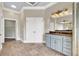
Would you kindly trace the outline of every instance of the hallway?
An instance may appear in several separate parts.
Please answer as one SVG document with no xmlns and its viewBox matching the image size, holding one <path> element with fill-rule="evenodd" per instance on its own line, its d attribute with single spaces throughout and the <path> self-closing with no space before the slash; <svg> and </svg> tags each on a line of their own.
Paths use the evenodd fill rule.
<svg viewBox="0 0 79 59">
<path fill-rule="evenodd" d="M 3 48 L 0 53 L 0 56 L 63 56 L 63 55 L 57 52 L 52 50 L 52 49 L 47 48 L 44 44 L 36 43 L 37 44 L 31 43 L 22 43 L 21 41 L 17 41 L 14 40 L 10 41 L 5 42 L 4 46 L 3 44 Z"/>
</svg>

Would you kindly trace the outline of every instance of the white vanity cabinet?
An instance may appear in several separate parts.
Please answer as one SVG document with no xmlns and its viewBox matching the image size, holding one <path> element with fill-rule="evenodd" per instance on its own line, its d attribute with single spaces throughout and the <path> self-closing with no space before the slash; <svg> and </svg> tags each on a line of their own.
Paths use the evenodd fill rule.
<svg viewBox="0 0 79 59">
<path fill-rule="evenodd" d="M 69 56 L 71 56 L 72 53 L 70 52 L 72 51 L 71 48 L 71 37 L 66 36 L 56 35 L 51 34 L 50 36 L 50 34 L 46 34 L 45 36 L 46 40 L 46 46 L 57 51 Z"/>
</svg>

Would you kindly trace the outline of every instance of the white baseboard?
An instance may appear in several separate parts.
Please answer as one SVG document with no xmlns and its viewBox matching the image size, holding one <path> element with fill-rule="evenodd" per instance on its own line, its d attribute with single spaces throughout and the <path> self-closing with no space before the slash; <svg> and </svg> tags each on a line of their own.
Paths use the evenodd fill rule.
<svg viewBox="0 0 79 59">
<path fill-rule="evenodd" d="M 21 40 L 20 37 L 17 37 L 16 40 Z"/>
<path fill-rule="evenodd" d="M 32 41 L 20 40 L 24 43 L 45 43 L 45 41 L 39 41 L 41 42 L 35 41 L 37 42 L 33 41 Z"/>
<path fill-rule="evenodd" d="M 4 37 L 6 38 L 10 38 L 14 39 L 16 37 Z"/>
<path fill-rule="evenodd" d="M 6 38 L 10 38 L 18 40 L 20 40 L 20 37 L 4 37 Z"/>
</svg>

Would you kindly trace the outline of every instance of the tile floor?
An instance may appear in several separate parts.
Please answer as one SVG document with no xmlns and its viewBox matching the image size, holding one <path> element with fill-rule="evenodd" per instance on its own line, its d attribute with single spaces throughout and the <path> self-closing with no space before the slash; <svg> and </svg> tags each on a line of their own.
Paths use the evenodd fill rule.
<svg viewBox="0 0 79 59">
<path fill-rule="evenodd" d="M 0 56 L 62 56 L 64 55 L 60 53 L 53 50 L 49 48 L 47 48 L 45 44 L 37 43 L 22 43 L 21 41 L 11 40 L 13 41 L 8 41 L 3 44 L 3 47 L 1 51 L 0 52 Z"/>
</svg>

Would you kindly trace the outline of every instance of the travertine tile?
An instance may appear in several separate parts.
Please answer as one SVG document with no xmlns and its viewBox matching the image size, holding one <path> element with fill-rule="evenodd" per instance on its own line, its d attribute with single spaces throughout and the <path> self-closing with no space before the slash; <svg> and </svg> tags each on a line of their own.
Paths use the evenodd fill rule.
<svg viewBox="0 0 79 59">
<path fill-rule="evenodd" d="M 4 43 L 3 48 L 1 52 L 0 53 L 1 56 L 64 56 L 62 54 L 55 51 L 51 49 L 46 47 L 45 44 L 37 43 L 33 44 L 35 43 L 23 43 L 19 41 L 7 41 L 9 42 L 5 42 L 5 45 Z"/>
</svg>

